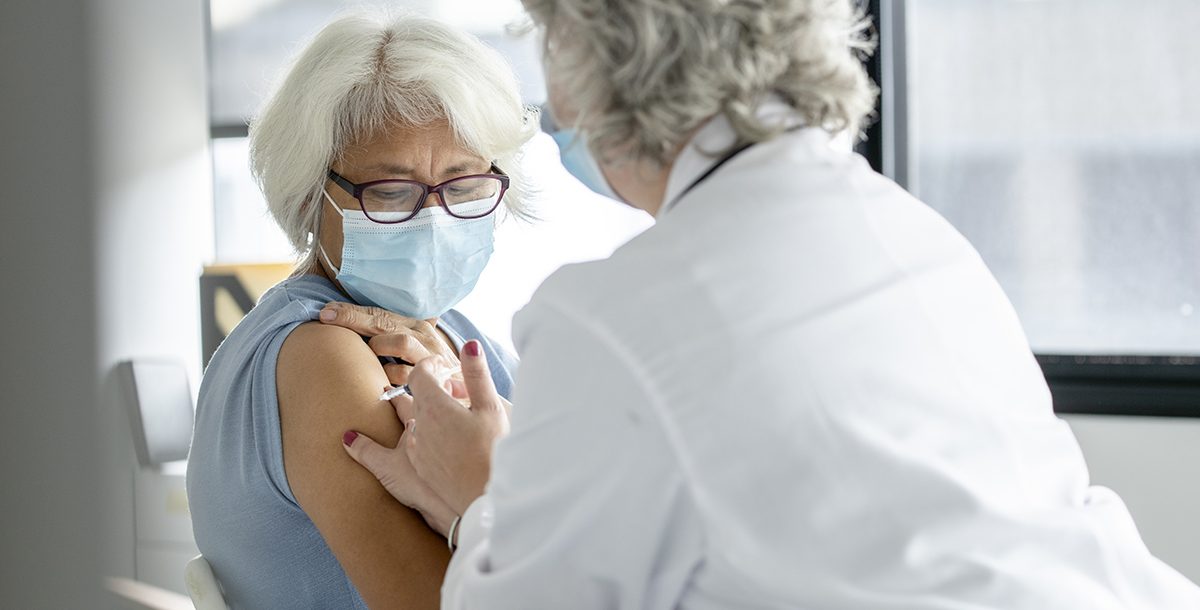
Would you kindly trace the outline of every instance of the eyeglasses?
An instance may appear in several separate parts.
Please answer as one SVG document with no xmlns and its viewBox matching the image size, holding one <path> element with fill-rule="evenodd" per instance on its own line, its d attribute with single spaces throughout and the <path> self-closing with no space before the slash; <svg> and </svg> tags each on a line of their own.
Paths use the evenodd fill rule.
<svg viewBox="0 0 1200 610">
<path fill-rule="evenodd" d="M 329 179 L 356 199 L 367 218 L 374 222 L 382 224 L 397 224 L 411 219 L 419 213 L 431 193 L 437 193 L 440 204 L 451 216 L 461 219 L 477 219 L 491 214 L 498 206 L 509 186 L 509 177 L 493 164 L 489 170 L 493 173 L 462 176 L 432 186 L 418 181 L 396 179 L 371 181 L 357 184 L 351 182 L 331 169 L 327 171 Z"/>
</svg>

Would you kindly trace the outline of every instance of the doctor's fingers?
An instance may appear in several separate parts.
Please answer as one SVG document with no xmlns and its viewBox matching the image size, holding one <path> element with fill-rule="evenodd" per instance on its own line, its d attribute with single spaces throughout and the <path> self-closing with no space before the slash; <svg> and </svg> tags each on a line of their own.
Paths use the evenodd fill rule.
<svg viewBox="0 0 1200 610">
<path fill-rule="evenodd" d="M 354 431 L 347 431 L 343 436 L 343 446 L 349 456 L 371 473 L 395 499 L 406 505 L 419 510 L 440 501 L 428 486 L 420 480 L 408 457 L 406 450 L 405 436 L 402 432 L 400 440 L 395 448 L 388 448 L 379 444 L 369 437 Z"/>
<path fill-rule="evenodd" d="M 389 400 L 391 403 L 400 422 L 403 424 L 416 417 L 416 411 L 413 398 L 406 394 L 401 394 Z"/>
<path fill-rule="evenodd" d="M 406 438 L 404 447 L 418 477 L 452 508 L 455 514 L 461 515 L 471 503 L 485 491 L 491 468 L 491 453 L 495 440 L 486 418 L 459 407 L 440 417 L 418 418 L 407 423 L 411 434 Z"/>
<path fill-rule="evenodd" d="M 480 342 L 475 339 L 464 345 L 461 364 L 463 384 L 470 399 L 471 410 L 476 412 L 491 411 L 499 411 L 506 414 L 503 404 L 503 399 L 499 396 L 490 373 L 490 369 Z"/>
<path fill-rule="evenodd" d="M 406 432 L 396 449 L 404 449 L 407 458 L 418 478 L 426 485 L 430 487 L 434 496 L 441 497 L 444 492 L 449 495 L 453 492 L 445 482 L 454 480 L 454 476 L 442 452 L 447 450 L 454 451 L 447 444 L 447 440 L 439 422 L 424 419 L 419 423 L 414 419 L 405 423 Z"/>
<path fill-rule="evenodd" d="M 437 403 L 436 398 L 443 398 L 454 404 L 459 404 L 451 396 L 452 389 L 451 378 L 460 370 L 460 363 L 456 360 L 434 355 L 418 361 L 409 373 L 408 384 L 411 391 L 418 404 L 418 412 L 425 402 Z"/>
</svg>

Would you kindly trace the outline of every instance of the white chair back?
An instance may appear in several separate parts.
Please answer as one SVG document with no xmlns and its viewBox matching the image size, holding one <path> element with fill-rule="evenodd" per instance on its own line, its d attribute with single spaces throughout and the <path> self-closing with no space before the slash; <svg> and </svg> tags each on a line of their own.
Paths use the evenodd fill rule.
<svg viewBox="0 0 1200 610">
<path fill-rule="evenodd" d="M 185 581 L 190 598 L 196 610 L 228 610 L 218 582 L 209 564 L 202 555 L 198 555 L 187 563 L 185 570 Z"/>
</svg>

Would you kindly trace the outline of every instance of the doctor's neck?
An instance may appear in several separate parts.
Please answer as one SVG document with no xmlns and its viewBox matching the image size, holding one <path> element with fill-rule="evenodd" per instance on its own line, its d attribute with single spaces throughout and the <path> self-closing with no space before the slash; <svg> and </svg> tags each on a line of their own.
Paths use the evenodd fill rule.
<svg viewBox="0 0 1200 610">
<path fill-rule="evenodd" d="M 704 122 L 689 131 L 672 153 L 669 159 L 660 164 L 652 160 L 631 158 L 617 161 L 610 164 L 601 164 L 600 168 L 614 191 L 629 205 L 649 213 L 652 217 L 656 217 L 664 204 L 670 174 L 679 156 L 692 141 L 703 127 Z"/>
<path fill-rule="evenodd" d="M 647 212 L 652 216 L 656 216 L 663 203 L 670 171 L 673 163 L 662 165 L 646 160 L 620 162 L 616 164 L 604 164 L 601 169 L 613 190 L 629 205 Z"/>
</svg>

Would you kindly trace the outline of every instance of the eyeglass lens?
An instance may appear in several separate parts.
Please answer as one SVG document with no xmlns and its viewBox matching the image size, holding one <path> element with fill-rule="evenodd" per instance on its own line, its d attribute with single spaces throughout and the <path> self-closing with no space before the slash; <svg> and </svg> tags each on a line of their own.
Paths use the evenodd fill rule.
<svg viewBox="0 0 1200 610">
<path fill-rule="evenodd" d="M 452 215 L 461 218 L 476 218 L 484 216 L 491 212 L 497 205 L 502 193 L 502 182 L 495 177 L 481 176 L 477 177 L 466 177 L 448 182 L 441 186 L 438 192 Z M 381 214 L 410 213 L 423 203 L 422 198 L 424 191 L 419 185 L 402 182 L 389 182 L 368 187 L 362 191 L 362 201 L 366 215 Z"/>
</svg>

